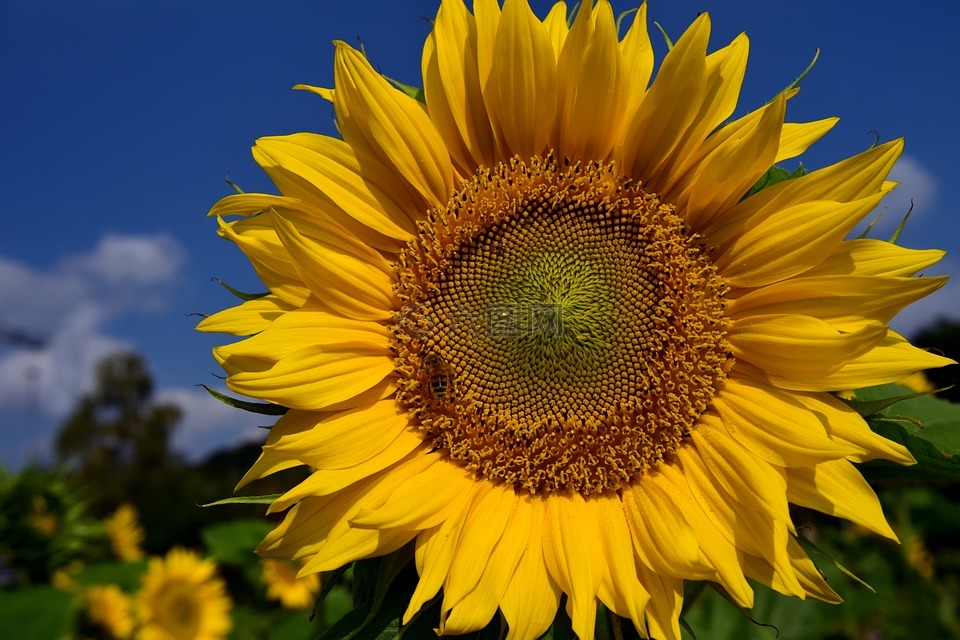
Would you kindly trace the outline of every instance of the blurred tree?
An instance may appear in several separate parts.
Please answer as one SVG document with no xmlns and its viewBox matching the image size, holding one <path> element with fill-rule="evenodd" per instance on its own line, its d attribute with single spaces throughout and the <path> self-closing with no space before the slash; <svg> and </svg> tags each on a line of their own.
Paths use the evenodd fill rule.
<svg viewBox="0 0 960 640">
<path fill-rule="evenodd" d="M 131 351 L 108 356 L 97 366 L 95 390 L 82 398 L 63 426 L 58 436 L 56 446 L 59 459 L 69 465 L 79 477 L 86 479 L 127 471 L 145 472 L 170 466 L 171 458 L 168 448 L 171 435 L 181 416 L 181 410 L 173 404 L 152 404 L 153 382 L 141 356 Z"/>
<path fill-rule="evenodd" d="M 142 356 L 131 351 L 107 356 L 97 367 L 95 386 L 92 392 L 82 397 L 63 425 L 55 443 L 58 460 L 69 468 L 76 479 L 91 488 L 94 495 L 94 511 L 103 516 L 123 502 L 132 502 L 142 515 L 148 532 L 147 546 L 161 546 L 177 527 L 169 520 L 171 515 L 182 513 L 185 505 L 194 504 L 185 494 L 185 465 L 170 449 L 171 438 L 182 412 L 176 405 L 153 403 L 153 382 Z M 160 529 L 152 528 L 150 524 L 160 524 Z"/>
<path fill-rule="evenodd" d="M 931 349 L 955 360 L 960 361 L 960 321 L 941 317 L 932 324 L 920 330 L 911 342 L 918 347 Z M 925 374 L 936 388 L 953 387 L 937 395 L 953 402 L 960 402 L 960 386 L 957 381 L 960 376 L 960 365 L 953 365 L 946 367 L 926 371 Z"/>
</svg>

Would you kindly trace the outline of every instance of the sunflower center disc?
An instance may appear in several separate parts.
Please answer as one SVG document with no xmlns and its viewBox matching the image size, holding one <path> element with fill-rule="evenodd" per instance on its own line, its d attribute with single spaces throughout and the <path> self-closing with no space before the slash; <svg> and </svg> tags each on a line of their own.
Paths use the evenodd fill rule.
<svg viewBox="0 0 960 640">
<path fill-rule="evenodd" d="M 398 395 L 427 440 L 453 460 L 483 476 L 535 492 L 574 490 L 583 494 L 618 489 L 670 454 L 707 408 L 732 364 L 722 303 L 725 289 L 701 237 L 691 233 L 672 207 L 616 174 L 611 165 L 558 162 L 550 155 L 479 170 L 443 209 L 431 212 L 399 259 L 397 291 L 402 303 L 393 327 L 400 383 Z"/>
</svg>

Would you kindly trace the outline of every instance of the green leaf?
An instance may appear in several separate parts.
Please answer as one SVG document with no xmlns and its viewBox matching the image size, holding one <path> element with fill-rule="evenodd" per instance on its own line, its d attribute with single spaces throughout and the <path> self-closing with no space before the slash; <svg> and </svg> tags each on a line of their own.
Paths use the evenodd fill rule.
<svg viewBox="0 0 960 640">
<path fill-rule="evenodd" d="M 269 292 L 255 293 L 246 293 L 238 290 L 232 287 L 218 278 L 214 277 L 212 280 L 218 283 L 233 295 L 242 300 L 247 301 L 258 299 L 269 295 Z"/>
<path fill-rule="evenodd" d="M 892 384 L 858 390 L 855 399 L 864 402 L 878 402 L 894 397 L 900 397 L 895 407 L 886 407 L 868 421 L 872 429 L 881 435 L 907 447 L 919 463 L 915 467 L 904 467 L 882 461 L 872 462 L 864 466 L 872 475 L 887 476 L 900 476 L 951 482 L 960 481 L 960 426 L 960 405 L 926 395 L 917 396 L 906 386 Z"/>
<path fill-rule="evenodd" d="M 115 584 L 128 592 L 134 592 L 139 588 L 141 576 L 146 568 L 146 560 L 134 562 L 107 562 L 87 564 L 71 578 L 78 584 L 85 586 Z"/>
<path fill-rule="evenodd" d="M 867 418 L 880 415 L 887 408 L 895 404 L 908 399 L 933 395 L 935 392 L 922 391 L 906 394 L 894 395 L 886 398 L 882 398 L 874 400 L 863 400 L 856 398 L 842 401 L 852 408 L 863 417 Z"/>
<path fill-rule="evenodd" d="M 32 588 L 4 589 L 0 598 L 0 628 L 5 638 L 14 638 L 18 640 L 42 640 L 67 637 L 70 633 L 71 604 L 73 599 L 73 594 L 50 586 L 41 586 Z"/>
<path fill-rule="evenodd" d="M 203 384 L 200 384 L 209 394 L 221 402 L 229 406 L 241 409 L 246 411 L 263 415 L 271 415 L 278 416 L 283 415 L 288 412 L 289 408 L 270 403 L 258 403 L 237 399 L 217 391 Z"/>
<path fill-rule="evenodd" d="M 279 498 L 282 494 L 267 494 L 252 496 L 235 496 L 200 505 L 199 506 L 203 508 L 214 506 L 232 505 L 241 504 L 263 504 L 267 505 L 271 504 Z"/>
<path fill-rule="evenodd" d="M 783 181 L 805 175 L 807 172 L 801 163 L 792 173 L 776 165 L 771 166 L 767 171 L 754 185 L 741 200 L 748 198 L 760 191 Z"/>
<path fill-rule="evenodd" d="M 208 551 L 209 556 L 220 563 L 244 566 L 249 564 L 256 558 L 254 550 L 272 528 L 271 522 L 257 520 L 237 520 L 207 527 L 201 531 L 201 538 Z"/>
</svg>

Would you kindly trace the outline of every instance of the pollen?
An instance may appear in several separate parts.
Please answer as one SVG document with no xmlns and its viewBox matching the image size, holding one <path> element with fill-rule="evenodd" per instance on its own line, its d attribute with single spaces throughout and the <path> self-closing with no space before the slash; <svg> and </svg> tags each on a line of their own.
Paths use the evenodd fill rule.
<svg viewBox="0 0 960 640">
<path fill-rule="evenodd" d="M 396 292 L 402 304 L 392 324 L 399 387 L 397 398 L 425 439 L 455 462 L 486 478 L 535 493 L 572 490 L 585 495 L 622 488 L 671 455 L 709 407 L 733 363 L 724 312 L 725 285 L 711 259 L 711 246 L 689 230 L 674 208 L 618 174 L 611 164 L 573 162 L 549 156 L 522 161 L 518 157 L 490 169 L 482 168 L 441 208 L 434 210 L 419 224 L 418 234 L 398 256 Z"/>
</svg>

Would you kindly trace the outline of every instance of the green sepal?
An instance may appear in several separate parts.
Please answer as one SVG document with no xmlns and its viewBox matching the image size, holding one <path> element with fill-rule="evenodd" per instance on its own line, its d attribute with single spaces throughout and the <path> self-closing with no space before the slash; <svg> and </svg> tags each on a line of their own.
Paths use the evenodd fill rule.
<svg viewBox="0 0 960 640">
<path fill-rule="evenodd" d="M 744 196 L 741 201 L 748 198 L 760 191 L 781 182 L 806 175 L 807 171 L 801 163 L 792 173 L 776 165 L 772 165 L 751 188 Z"/>
<path fill-rule="evenodd" d="M 926 396 L 931 396 L 943 389 L 940 390 L 915 392 L 916 393 L 903 394 L 875 400 L 860 400 L 856 398 L 848 400 L 840 398 L 842 401 L 853 409 L 861 416 L 865 418 L 869 418 L 880 415 L 885 409 L 899 402 L 910 399 Z"/>
<path fill-rule="evenodd" d="M 386 76 L 382 76 L 390 83 L 407 95 L 421 103 L 425 103 L 425 94 L 423 89 L 403 83 Z"/>
<path fill-rule="evenodd" d="M 237 496 L 226 498 L 212 502 L 198 505 L 203 508 L 215 506 L 234 505 L 244 504 L 255 505 L 271 504 L 281 497 L 282 494 L 277 493 L 275 494 L 267 494 L 251 496 Z"/>
<path fill-rule="evenodd" d="M 812 70 L 818 60 L 820 53 L 820 49 L 817 48 L 812 60 L 801 74 L 789 85 L 780 93 L 785 93 L 798 88 L 801 82 Z"/>
<path fill-rule="evenodd" d="M 800 546 L 809 553 L 812 553 L 826 560 L 832 564 L 845 575 L 859 583 L 875 594 L 877 593 L 873 587 L 848 569 L 830 555 L 804 536 L 800 535 L 795 537 Z"/>
<path fill-rule="evenodd" d="M 674 43 L 668 35 L 662 25 L 659 22 L 655 21 L 653 23 L 659 30 L 663 37 L 668 49 L 668 52 L 672 50 L 674 46 Z"/>
<path fill-rule="evenodd" d="M 200 384 L 209 394 L 224 404 L 250 412 L 264 415 L 281 416 L 287 413 L 289 409 L 283 406 L 270 403 L 258 403 L 242 400 L 228 396 L 211 388 L 206 385 Z"/>
<path fill-rule="evenodd" d="M 354 564 L 350 563 L 335 570 L 323 573 L 321 581 L 321 589 L 316 598 L 310 617 L 311 620 L 315 618 L 319 612 L 322 604 L 334 587 L 338 585 L 345 575 Z"/>
<path fill-rule="evenodd" d="M 259 299 L 269 295 L 269 292 L 253 293 L 246 293 L 238 290 L 232 287 L 219 278 L 215 277 L 210 279 L 218 283 L 234 296 L 245 301 L 249 301 Z"/>
</svg>

